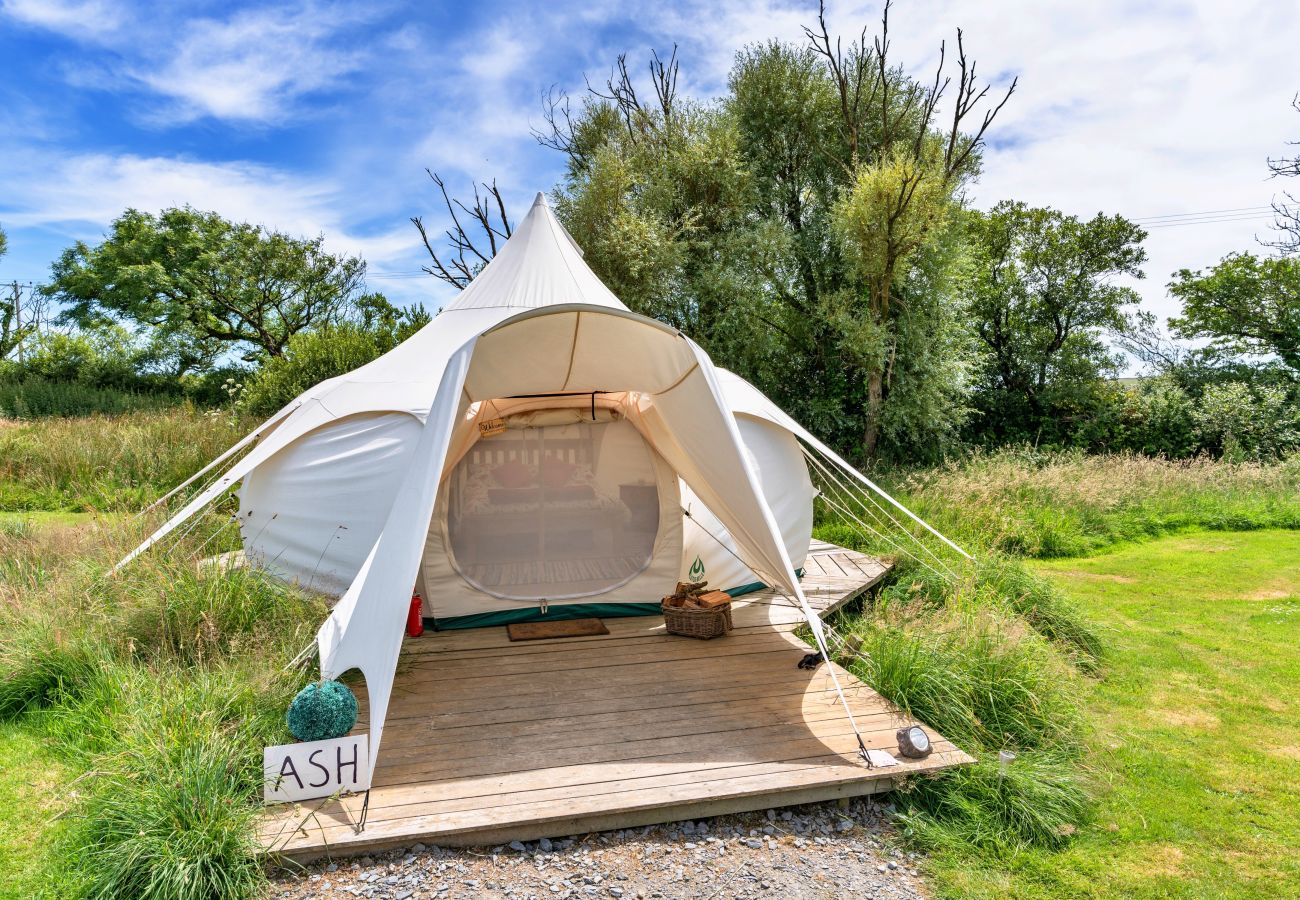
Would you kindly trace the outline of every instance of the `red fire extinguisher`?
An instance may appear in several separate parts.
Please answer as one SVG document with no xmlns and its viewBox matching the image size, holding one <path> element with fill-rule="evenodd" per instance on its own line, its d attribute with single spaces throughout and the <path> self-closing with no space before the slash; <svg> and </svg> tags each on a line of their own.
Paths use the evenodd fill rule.
<svg viewBox="0 0 1300 900">
<path fill-rule="evenodd" d="M 406 634 L 410 637 L 417 637 L 423 634 L 424 629 L 422 618 L 422 600 L 418 593 L 413 593 L 409 610 L 406 628 Z"/>
</svg>

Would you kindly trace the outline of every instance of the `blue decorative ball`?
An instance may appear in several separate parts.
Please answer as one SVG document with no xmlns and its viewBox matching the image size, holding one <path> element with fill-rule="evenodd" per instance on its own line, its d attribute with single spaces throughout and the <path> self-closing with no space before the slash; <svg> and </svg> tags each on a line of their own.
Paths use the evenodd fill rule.
<svg viewBox="0 0 1300 900">
<path fill-rule="evenodd" d="M 336 680 L 325 680 L 307 685 L 296 696 L 290 706 L 286 718 L 291 733 L 300 741 L 313 741 L 337 738 L 346 735 L 356 723 L 358 710 L 357 698 L 347 686 Z"/>
</svg>

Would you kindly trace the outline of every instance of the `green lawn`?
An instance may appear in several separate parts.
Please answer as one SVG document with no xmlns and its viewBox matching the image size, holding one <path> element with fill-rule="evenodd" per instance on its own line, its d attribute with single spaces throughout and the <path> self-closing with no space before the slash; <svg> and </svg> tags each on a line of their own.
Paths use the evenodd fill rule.
<svg viewBox="0 0 1300 900">
<path fill-rule="evenodd" d="M 0 821 L 0 898 L 26 898 L 58 895 L 42 870 L 47 864 L 48 843 L 56 836 L 59 824 L 53 820 L 63 806 L 67 792 L 75 789 L 60 766 L 45 747 L 48 741 L 34 722 L 0 722 L 0 807 L 4 812 Z"/>
<path fill-rule="evenodd" d="M 1034 568 L 1058 582 L 1109 630 L 1110 654 L 1088 701 L 1093 730 L 1090 760 L 1101 799 L 1094 818 L 1062 852 L 1028 851 L 1003 866 L 974 867 L 969 859 L 935 859 L 936 872 L 945 891 L 957 896 L 1300 897 L 1300 601 L 1300 532 L 1266 531 L 1246 533 L 1197 533 L 1129 547 L 1095 557 L 1034 564 Z"/>
</svg>

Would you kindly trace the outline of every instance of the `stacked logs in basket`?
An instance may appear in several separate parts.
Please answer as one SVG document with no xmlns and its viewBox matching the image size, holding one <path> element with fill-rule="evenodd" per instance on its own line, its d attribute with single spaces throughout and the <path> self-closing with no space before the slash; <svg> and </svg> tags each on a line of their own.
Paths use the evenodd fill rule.
<svg viewBox="0 0 1300 900">
<path fill-rule="evenodd" d="M 661 605 L 668 633 L 706 639 L 724 635 L 732 629 L 730 595 L 724 591 L 707 589 L 707 582 L 679 582 L 674 593 L 663 598 Z"/>
</svg>

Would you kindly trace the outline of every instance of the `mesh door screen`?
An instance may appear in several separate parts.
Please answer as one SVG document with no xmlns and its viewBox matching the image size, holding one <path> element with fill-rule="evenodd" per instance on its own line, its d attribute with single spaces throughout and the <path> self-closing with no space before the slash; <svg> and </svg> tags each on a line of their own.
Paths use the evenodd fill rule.
<svg viewBox="0 0 1300 900">
<path fill-rule="evenodd" d="M 603 593 L 625 583 L 645 569 L 651 561 L 659 524 L 659 500 L 653 454 L 633 425 L 620 421 L 520 428 L 481 439 L 454 470 L 451 480 L 447 520 L 449 545 L 458 570 L 474 587 L 499 597 L 530 600 L 571 598 Z"/>
</svg>

